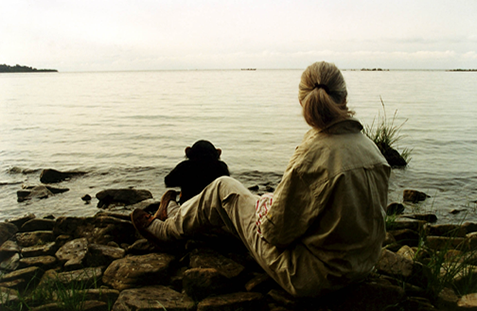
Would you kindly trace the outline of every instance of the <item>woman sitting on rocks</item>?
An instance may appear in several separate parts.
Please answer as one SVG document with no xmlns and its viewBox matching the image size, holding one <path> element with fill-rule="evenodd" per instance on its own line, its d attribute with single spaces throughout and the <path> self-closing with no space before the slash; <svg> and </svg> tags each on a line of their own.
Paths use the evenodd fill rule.
<svg viewBox="0 0 477 311">
<path fill-rule="evenodd" d="M 362 125 L 352 117 L 353 113 L 347 106 L 347 91 L 343 76 L 334 64 L 318 62 L 311 65 L 303 72 L 299 86 L 299 99 L 305 120 L 312 128 L 306 133 L 302 142 L 296 149 L 274 194 L 266 194 L 261 197 L 253 194 L 240 183 L 231 177 L 220 177 L 210 184 L 198 195 L 184 203 L 176 214 L 164 221 L 157 219 L 141 210 L 135 210 L 131 216 L 137 231 L 152 242 L 157 244 L 186 238 L 216 227 L 224 228 L 240 238 L 258 263 L 273 279 L 292 295 L 299 297 L 316 297 L 360 281 L 370 273 L 379 256 L 385 234 L 384 209 L 387 203 L 388 182 L 390 167 L 374 143 L 361 133 Z"/>
</svg>

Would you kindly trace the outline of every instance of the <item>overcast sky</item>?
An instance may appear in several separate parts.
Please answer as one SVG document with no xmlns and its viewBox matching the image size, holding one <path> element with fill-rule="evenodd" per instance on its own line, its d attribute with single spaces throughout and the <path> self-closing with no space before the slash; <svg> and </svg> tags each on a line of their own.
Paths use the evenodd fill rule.
<svg viewBox="0 0 477 311">
<path fill-rule="evenodd" d="M 32 66 L 36 68 L 51 68 L 66 71 L 197 69 L 231 69 L 248 67 L 261 68 L 304 68 L 314 61 L 323 60 L 333 62 L 341 68 L 434 69 L 477 68 L 477 0 L 297 0 L 293 1 L 275 0 L 70 0 L 0 0 L 0 64 Z"/>
</svg>

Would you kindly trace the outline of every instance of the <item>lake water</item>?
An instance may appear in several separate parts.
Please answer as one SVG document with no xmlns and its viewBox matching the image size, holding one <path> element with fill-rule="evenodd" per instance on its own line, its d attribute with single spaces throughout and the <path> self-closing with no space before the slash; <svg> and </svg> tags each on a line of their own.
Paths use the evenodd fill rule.
<svg viewBox="0 0 477 311">
<path fill-rule="evenodd" d="M 132 187 L 149 190 L 157 200 L 165 190 L 163 178 L 184 156 L 183 149 L 199 139 L 207 139 L 223 150 L 222 158 L 228 165 L 232 175 L 247 186 L 277 184 L 294 150 L 309 127 L 303 120 L 297 98 L 297 88 L 302 70 L 212 70 L 208 71 L 175 71 L 0 74 L 0 221 L 32 212 L 39 217 L 49 214 L 83 216 L 98 212 L 95 198 L 89 205 L 80 200 L 85 193 L 93 196 L 103 189 Z M 396 146 L 398 150 L 412 148 L 410 165 L 404 170 L 393 170 L 389 198 L 389 202 L 401 202 L 403 189 L 413 189 L 425 192 L 432 197 L 417 205 L 407 205 L 408 211 L 436 211 L 441 222 L 477 221 L 477 121 L 477 73 L 464 72 L 426 71 L 343 71 L 349 90 L 349 105 L 364 124 L 370 125 L 383 111 L 380 98 L 384 101 L 388 121 L 396 113 L 395 125 L 401 125 L 402 138 Z M 16 192 L 24 185 L 38 185 L 40 171 L 45 168 L 87 171 L 87 175 L 57 184 L 71 191 L 43 200 L 17 202 Z M 464 210 L 456 215 L 448 213 L 453 209 Z"/>
</svg>

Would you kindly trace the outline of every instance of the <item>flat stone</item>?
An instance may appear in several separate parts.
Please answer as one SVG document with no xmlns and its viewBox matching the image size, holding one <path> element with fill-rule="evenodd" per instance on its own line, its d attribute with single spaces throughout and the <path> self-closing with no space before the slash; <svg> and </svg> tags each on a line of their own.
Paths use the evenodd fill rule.
<svg viewBox="0 0 477 311">
<path fill-rule="evenodd" d="M 195 310 L 195 305 L 193 300 L 189 297 L 165 286 L 158 285 L 154 286 L 122 290 L 116 302 L 113 306 L 112 310 L 115 311 L 143 310 L 157 310 L 180 311 Z"/>
<path fill-rule="evenodd" d="M 230 279 L 239 276 L 243 272 L 245 268 L 241 265 L 230 259 L 222 255 L 217 252 L 210 250 L 198 249 L 191 254 L 190 259 L 190 268 L 211 268 L 215 269 L 220 273 L 226 277 Z"/>
<path fill-rule="evenodd" d="M 426 193 L 414 190 L 407 189 L 403 191 L 403 201 L 408 202 L 417 203 L 421 201 L 424 201 L 425 199 L 431 197 L 426 194 Z"/>
<path fill-rule="evenodd" d="M 402 256 L 385 249 L 383 249 L 381 256 L 377 263 L 375 267 L 379 273 L 385 274 L 410 283 L 422 287 L 426 287 L 429 281 L 430 277 L 430 272 L 429 268 L 416 261 L 413 261 Z"/>
<path fill-rule="evenodd" d="M 29 247 L 37 245 L 44 244 L 55 241 L 55 237 L 52 231 L 35 231 L 31 232 L 17 233 L 16 236 L 17 241 L 18 245 L 22 246 L 23 247 Z"/>
<path fill-rule="evenodd" d="M 211 268 L 192 268 L 184 272 L 183 279 L 183 288 L 187 295 L 194 299 L 195 301 L 199 301 L 210 295 L 215 294 L 219 294 L 224 293 L 231 290 L 231 284 L 228 278 L 227 278 L 215 269 Z"/>
<path fill-rule="evenodd" d="M 27 214 L 22 216 L 6 220 L 6 223 L 9 223 L 14 225 L 18 228 L 19 228 L 26 222 L 37 217 L 33 214 Z M 1 228 L 1 223 L 0 226 Z"/>
<path fill-rule="evenodd" d="M 3 245 L 3 243 L 10 239 L 16 234 L 18 230 L 17 226 L 11 223 L 5 222 L 1 222 L 0 225 L 0 245 Z"/>
<path fill-rule="evenodd" d="M 386 225 L 386 229 L 389 230 L 396 230 L 409 229 L 418 232 L 427 224 L 427 222 L 423 220 L 411 219 L 404 217 L 399 217 L 394 220 L 394 222 L 388 223 Z"/>
<path fill-rule="evenodd" d="M 5 287 L 1 287 L 0 290 L 0 310 L 9 310 L 7 306 L 13 309 L 12 307 L 16 305 L 20 302 L 20 300 L 17 295 L 17 291 L 10 288 Z"/>
<path fill-rule="evenodd" d="M 399 230 L 392 230 L 388 231 L 394 238 L 396 242 L 402 245 L 415 246 L 419 244 L 420 237 L 419 233 L 413 230 L 409 229 L 403 229 Z"/>
<path fill-rule="evenodd" d="M 22 248 L 21 253 L 23 257 L 30 257 L 45 256 L 54 255 L 57 250 L 57 248 L 55 242 L 51 242 L 43 245 L 37 245 L 29 247 L 26 247 Z"/>
<path fill-rule="evenodd" d="M 36 218 L 28 221 L 23 224 L 19 230 L 19 232 L 42 231 L 52 231 L 55 224 L 55 220 L 45 219 L 40 219 Z"/>
<path fill-rule="evenodd" d="M 56 235 L 68 235 L 74 238 L 87 238 L 90 243 L 107 245 L 111 241 L 115 242 L 118 244 L 125 243 L 132 244 L 136 239 L 134 235 L 135 231 L 131 221 L 124 220 L 113 217 L 105 216 L 99 216 L 97 217 L 80 218 L 76 217 L 59 217 L 56 222 L 55 226 L 53 230 Z"/>
<path fill-rule="evenodd" d="M 0 262 L 0 268 L 1 270 L 12 271 L 16 270 L 18 268 L 20 259 L 20 255 L 17 253 L 16 253 L 11 256 L 12 257 L 7 258 Z"/>
<path fill-rule="evenodd" d="M 228 294 L 217 296 L 207 298 L 201 301 L 197 306 L 197 311 L 228 310 L 238 310 L 259 311 L 266 310 L 267 304 L 264 295 L 260 293 L 252 292 L 235 292 L 237 293 Z"/>
<path fill-rule="evenodd" d="M 125 189 L 109 189 L 101 191 L 96 194 L 96 198 L 99 200 L 98 204 L 98 208 L 107 208 L 111 205 L 118 204 L 131 205 L 149 199 L 153 198 L 151 191 L 140 189 L 133 189 L 127 188 Z"/>
<path fill-rule="evenodd" d="M 437 225 L 426 225 L 425 229 L 428 236 L 436 236 L 457 237 L 465 237 L 467 233 L 466 228 L 459 225 L 451 224 L 439 224 Z"/>
<path fill-rule="evenodd" d="M 12 281 L 17 279 L 21 279 L 28 280 L 37 279 L 39 280 L 43 274 L 43 270 L 37 267 L 27 267 L 29 268 L 20 269 L 0 276 L 0 282 L 7 282 Z"/>
<path fill-rule="evenodd" d="M 56 256 L 60 262 L 64 262 L 65 267 L 70 267 L 68 268 L 76 269 L 82 266 L 84 262 L 86 255 L 88 251 L 88 242 L 86 238 L 81 238 L 70 241 L 66 243 L 56 252 Z"/>
<path fill-rule="evenodd" d="M 461 297 L 457 303 L 457 306 L 463 310 L 473 311 L 477 311 L 477 293 L 473 293 L 471 294 L 465 295 Z"/>
<path fill-rule="evenodd" d="M 450 249 L 467 250 L 469 245 L 468 244 L 467 239 L 463 238 L 455 237 L 456 238 L 451 237 L 431 236 L 427 236 L 426 239 L 426 245 L 430 248 L 434 250 L 445 250 Z"/>
<path fill-rule="evenodd" d="M 19 268 L 23 268 L 35 266 L 40 268 L 45 271 L 50 269 L 54 267 L 57 262 L 56 258 L 52 256 L 40 256 L 36 257 L 31 257 L 21 258 L 19 261 Z"/>
<path fill-rule="evenodd" d="M 2 261 L 8 258 L 9 258 L 15 254 L 20 252 L 20 248 L 16 242 L 8 240 L 9 241 L 5 241 L 0 247 L 0 261 Z"/>
<path fill-rule="evenodd" d="M 433 223 L 437 222 L 438 219 L 436 215 L 432 213 L 417 213 L 413 214 L 403 214 L 399 217 L 406 218 L 407 218 L 425 221 L 428 223 Z"/>
<path fill-rule="evenodd" d="M 100 284 L 103 274 L 101 268 L 97 267 L 93 268 L 87 268 L 59 273 L 54 270 L 48 270 L 43 276 L 39 285 L 48 283 L 52 280 L 57 281 L 65 285 L 77 284 L 81 284 L 83 286 L 91 286 L 95 285 Z"/>
<path fill-rule="evenodd" d="M 23 279 L 14 279 L 16 280 L 6 281 L 4 282 L 0 280 L 0 288 L 6 288 L 15 289 L 20 291 L 25 289 L 27 286 L 29 282 L 27 284 L 27 280 Z"/>
<path fill-rule="evenodd" d="M 152 253 L 150 254 L 135 256 L 128 256 L 124 258 L 113 261 L 106 270 L 103 277 L 103 282 L 117 290 L 121 290 L 142 285 L 159 284 L 163 283 L 168 279 L 171 262 L 175 259 L 173 255 L 162 253 Z"/>
<path fill-rule="evenodd" d="M 121 248 L 104 245 L 96 244 L 90 244 L 88 248 L 89 252 L 86 256 L 86 261 L 88 266 L 108 266 L 112 261 L 123 258 L 125 255 L 125 250 Z"/>
</svg>

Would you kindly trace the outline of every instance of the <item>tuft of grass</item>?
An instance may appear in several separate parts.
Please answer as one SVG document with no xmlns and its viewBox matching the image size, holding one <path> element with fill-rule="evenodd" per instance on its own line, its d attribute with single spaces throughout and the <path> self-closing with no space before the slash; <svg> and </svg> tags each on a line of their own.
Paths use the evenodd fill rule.
<svg viewBox="0 0 477 311">
<path fill-rule="evenodd" d="M 383 110 L 383 115 L 379 114 L 377 120 L 376 117 L 370 125 L 364 125 L 363 133 L 371 139 L 380 148 L 383 153 L 383 149 L 390 148 L 396 149 L 395 146 L 403 137 L 400 133 L 401 129 L 407 121 L 407 119 L 399 125 L 395 125 L 397 114 L 397 109 L 394 113 L 392 118 L 390 119 L 387 118 L 385 106 L 384 102 L 380 96 L 381 103 Z M 412 149 L 406 148 L 400 152 L 401 157 L 408 163 L 411 159 L 410 154 L 411 156 Z"/>
</svg>

